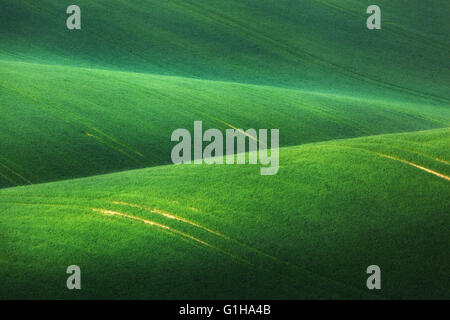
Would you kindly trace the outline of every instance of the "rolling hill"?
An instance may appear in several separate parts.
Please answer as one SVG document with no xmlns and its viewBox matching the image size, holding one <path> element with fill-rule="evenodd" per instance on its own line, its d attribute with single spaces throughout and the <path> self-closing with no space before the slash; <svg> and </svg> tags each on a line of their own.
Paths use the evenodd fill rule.
<svg viewBox="0 0 450 320">
<path fill-rule="evenodd" d="M 449 192 L 449 129 L 331 141 L 281 149 L 282 166 L 278 175 L 261 177 L 257 166 L 209 165 L 171 165 L 58 182 L 0 190 L 0 219 L 2 243 L 0 296 L 12 298 L 170 298 L 174 299 L 255 298 L 444 298 L 450 295 L 447 273 L 450 263 L 448 258 Z M 65 290 L 65 268 L 76 261 L 83 271 L 82 290 L 77 292 Z M 372 264 L 380 265 L 383 271 L 383 290 L 374 293 L 365 289 L 366 267 Z"/>
<path fill-rule="evenodd" d="M 449 214 L 450 210 L 450 78 L 449 1 L 400 1 L 376 0 L 382 9 L 382 30 L 368 31 L 365 24 L 368 0 L 257 0 L 137 0 L 77 0 L 82 12 L 82 30 L 66 30 L 67 3 L 53 0 L 1 0 L 0 21 L 0 299 L 28 298 L 61 299 L 97 298 L 166 299 L 444 299 L 450 298 Z M 280 129 L 280 171 L 276 176 L 261 176 L 256 165 L 171 165 L 171 133 L 178 128 L 192 129 L 195 120 L 202 120 L 204 128 Z M 66 290 L 66 267 L 75 263 L 82 269 L 82 290 Z M 382 269 L 382 290 L 368 291 L 366 267 L 375 264 Z"/>
<path fill-rule="evenodd" d="M 402 100 L 363 98 L 265 86 L 192 79 L 188 78 L 25 63 L 0 61 L 0 80 L 2 113 L 0 132 L 0 187 L 37 183 L 92 175 L 170 163 L 171 148 L 175 145 L 170 140 L 171 133 L 178 128 L 192 128 L 194 120 L 203 120 L 204 126 L 224 130 L 233 126 L 244 129 L 275 128 L 281 129 L 281 146 L 290 146 L 313 142 L 386 133 L 413 131 L 450 126 L 450 109 L 446 104 L 431 102 L 427 104 Z"/>
<path fill-rule="evenodd" d="M 410 99 L 433 100 L 448 103 L 450 98 L 447 85 L 450 80 L 448 76 L 450 43 L 447 30 L 450 26 L 447 18 L 450 10 L 449 1 L 439 0 L 429 5 L 420 0 L 398 1 L 380 0 L 376 2 L 383 10 L 382 32 L 369 32 L 365 25 L 367 7 L 373 3 L 367 0 L 326 1 L 322 0 L 271 0 L 249 1 L 192 0 L 174 1 L 140 0 L 134 1 L 80 0 L 76 3 L 82 9 L 82 28 L 78 31 L 68 31 L 65 24 L 67 3 L 53 0 L 43 0 L 38 3 L 30 0 L 3 0 L 0 15 L 0 59 L 14 60 L 170 75 L 297 88 L 356 96 L 401 97 L 411 95 Z"/>
</svg>

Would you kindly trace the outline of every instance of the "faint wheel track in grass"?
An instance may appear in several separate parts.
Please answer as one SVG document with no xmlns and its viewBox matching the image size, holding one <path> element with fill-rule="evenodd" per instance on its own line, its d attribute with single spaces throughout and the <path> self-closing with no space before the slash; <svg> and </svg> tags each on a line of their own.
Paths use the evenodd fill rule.
<svg viewBox="0 0 450 320">
<path fill-rule="evenodd" d="M 112 210 L 94 208 L 90 208 L 89 206 L 79 206 L 65 204 L 39 203 L 12 201 L 0 201 L 0 204 L 32 205 L 39 206 L 61 207 L 65 207 L 84 210 L 89 209 L 106 215 L 119 216 L 133 220 L 139 221 L 152 226 L 160 228 L 161 230 L 170 234 L 178 234 L 180 239 L 184 241 L 190 241 L 190 244 L 196 247 L 207 247 L 217 251 L 243 264 L 250 266 L 250 267 L 260 269 L 270 274 L 273 272 L 263 266 L 258 266 L 247 260 L 232 254 L 218 247 L 208 243 L 195 237 L 170 227 L 150 220 L 144 219 Z M 279 273 L 280 277 L 286 278 L 291 281 L 291 276 Z M 300 293 L 299 289 L 293 288 Z"/>
<path fill-rule="evenodd" d="M 383 22 L 383 26 L 391 26 L 391 28 L 387 28 L 383 27 L 383 30 L 387 31 L 394 34 L 402 36 L 409 39 L 417 42 L 421 42 L 425 45 L 434 47 L 434 48 L 439 50 L 450 51 L 449 46 L 436 40 L 432 40 L 416 32 L 406 30 L 399 25 L 395 23 L 388 21 Z M 330 3 L 329 1 L 317 0 L 313 0 L 321 5 L 339 12 L 346 14 L 351 17 L 361 19 L 361 21 L 365 21 L 366 17 L 358 12 L 342 7 L 334 3 Z"/>
<path fill-rule="evenodd" d="M 361 128 L 356 121 L 337 115 L 335 111 L 331 108 L 324 104 L 318 103 L 312 104 L 306 104 L 299 102 L 295 103 L 312 112 L 329 120 L 338 125 L 344 125 L 355 130 L 357 130 L 363 134 L 368 136 L 374 134 L 366 129 Z"/>
<path fill-rule="evenodd" d="M 106 209 L 92 208 L 93 211 L 102 213 L 108 215 L 125 217 L 126 218 L 142 222 L 151 226 L 154 226 L 177 234 L 190 239 L 204 245 L 209 247 L 213 247 L 212 245 L 208 243 L 193 236 L 187 234 L 183 232 L 177 230 L 170 227 L 156 222 L 151 220 L 141 218 L 120 212 L 116 211 L 108 210 Z"/>
<path fill-rule="evenodd" d="M 218 119 L 216 120 L 219 121 L 229 127 L 237 131 L 253 140 L 267 147 L 267 145 L 259 140 L 258 138 L 251 135 L 247 133 L 241 129 L 238 128 L 222 120 Z"/>
<path fill-rule="evenodd" d="M 402 162 L 403 163 L 410 165 L 419 169 L 427 172 L 437 176 L 448 181 L 450 181 L 450 177 L 443 174 L 430 169 L 416 164 L 412 162 L 402 159 L 392 156 L 381 153 L 374 152 L 380 156 L 390 159 Z"/>
<path fill-rule="evenodd" d="M 57 20 L 59 20 L 59 14 L 53 10 L 49 10 L 46 6 L 40 6 L 27 2 L 27 6 L 28 5 L 34 9 L 35 11 L 40 12 L 38 11 L 46 12 L 48 16 L 54 17 Z M 100 39 L 103 40 L 107 39 L 111 41 L 113 44 L 116 39 L 110 37 L 108 33 L 103 33 L 97 32 L 97 28 L 91 28 L 90 27 L 89 32 L 95 35 Z M 145 63 L 147 63 L 148 59 L 143 57 L 135 52 L 130 50 L 126 52 L 128 55 L 133 56 L 139 61 L 140 60 Z M 102 6 L 92 1 L 91 6 L 96 6 L 102 10 L 106 10 L 105 6 Z M 158 62 L 152 61 L 156 64 Z M 107 42 L 109 41 L 104 41 Z"/>
<path fill-rule="evenodd" d="M 15 175 L 25 182 L 31 185 L 33 185 L 33 183 L 29 180 L 19 173 L 10 168 L 4 164 L 0 162 L 1 167 L 2 166 Z"/>
<path fill-rule="evenodd" d="M 229 27 L 244 33 L 261 44 L 268 42 L 278 49 L 297 61 L 305 61 L 296 51 L 292 50 L 290 46 L 263 33 L 247 25 L 243 25 L 231 18 L 207 8 L 184 1 L 183 3 L 177 2 L 176 5 L 183 7 L 211 20 L 215 23 L 221 23 Z M 340 72 L 361 81 L 364 81 L 370 83 L 393 90 L 399 90 L 418 96 L 432 98 L 439 101 L 448 103 L 450 99 L 433 94 L 409 88 L 383 81 L 384 80 L 375 79 L 356 71 L 345 67 L 324 59 L 296 46 L 295 49 L 300 51 L 317 65 L 331 67 Z"/>
<path fill-rule="evenodd" d="M 434 157 L 433 159 L 437 161 L 441 162 L 445 164 L 450 165 L 450 163 L 448 161 L 438 158 Z"/>
<path fill-rule="evenodd" d="M 218 251 L 225 255 L 230 257 L 246 265 L 264 270 L 269 273 L 274 273 L 264 266 L 258 266 L 251 262 L 230 253 L 218 247 L 204 241 L 193 236 L 170 227 L 156 222 L 116 211 L 107 209 L 93 208 L 88 205 L 76 205 L 52 203 L 21 202 L 19 201 L 0 201 L 0 203 L 5 203 L 23 205 L 29 205 L 57 207 L 65 207 L 84 210 L 89 209 L 93 211 L 107 215 L 118 216 L 145 223 L 145 224 L 157 227 L 169 233 L 173 233 L 202 245 Z M 340 281 L 326 277 L 297 265 L 271 255 L 261 250 L 248 245 L 240 241 L 205 227 L 192 222 L 193 224 L 204 230 L 209 230 L 216 235 L 254 252 L 277 263 L 285 266 L 292 270 L 300 271 L 305 276 L 312 279 L 319 279 L 333 284 L 345 292 L 350 289 L 360 293 L 364 291 L 349 284 L 340 282 Z M 190 221 L 160 210 L 151 212 L 162 215 L 163 212 L 168 219 L 181 218 L 176 220 L 184 222 L 183 220 Z M 128 206 L 145 210 L 150 209 L 134 204 L 127 203 Z M 279 273 L 279 275 L 291 280 L 296 278 L 289 274 Z M 124 202 L 117 201 L 112 203 L 125 205 Z M 168 218 L 170 216 L 175 218 Z M 381 297 L 377 295 L 375 297 Z"/>
<path fill-rule="evenodd" d="M 140 157 L 147 161 L 152 162 L 150 159 L 148 159 L 139 152 L 131 148 L 120 142 L 115 138 L 102 132 L 76 114 L 63 109 L 61 109 L 57 106 L 49 107 L 45 108 L 41 106 L 41 101 L 40 97 L 36 97 L 31 95 L 24 91 L 12 86 L 5 86 L 3 83 L 0 87 L 2 86 L 17 93 L 23 97 L 25 97 L 35 102 L 35 106 L 45 111 L 50 113 L 58 119 L 64 122 L 70 126 L 81 127 L 85 127 L 84 129 L 87 135 L 95 138 L 101 143 L 105 144 L 116 151 L 124 155 L 130 159 L 136 162 L 140 165 L 146 167 L 153 164 L 147 164 L 136 158 L 120 148 L 114 145 L 119 145 L 138 155 Z M 103 136 L 106 140 L 110 140 L 111 142 L 107 142 L 103 140 L 99 139 L 99 137 L 87 132 L 87 131 L 92 130 Z M 70 116 L 66 116 L 68 112 Z"/>
<path fill-rule="evenodd" d="M 124 150 L 107 141 L 103 140 L 98 136 L 88 132 L 86 132 L 86 135 L 93 138 L 99 143 L 105 144 L 105 145 L 122 154 L 128 158 L 132 160 L 141 166 L 147 166 L 146 164 L 138 159 L 137 159 L 128 153 Z"/>
<path fill-rule="evenodd" d="M 442 163 L 448 165 L 450 165 L 450 163 L 447 161 L 434 156 L 427 153 L 421 152 L 419 153 L 415 150 L 413 150 L 402 145 L 403 146 L 395 146 L 396 149 L 408 152 L 414 154 L 418 155 L 434 160 Z"/>
<path fill-rule="evenodd" d="M 90 208 L 92 211 L 101 213 L 107 215 L 124 217 L 125 218 L 145 223 L 145 224 L 159 228 L 173 234 L 176 234 L 183 237 L 199 243 L 204 246 L 211 248 L 220 252 L 223 254 L 228 256 L 245 264 L 255 267 L 251 262 L 239 257 L 232 254 L 224 250 L 204 241 L 193 236 L 178 230 L 170 227 L 151 220 L 145 219 L 131 215 L 120 212 L 107 209 L 91 208 L 87 205 L 83 206 L 66 204 L 50 203 L 23 202 L 15 201 L 0 201 L 0 203 L 8 204 L 27 205 L 45 206 L 56 207 L 64 207 L 80 209 L 86 209 Z"/>
<path fill-rule="evenodd" d="M 386 158 L 404 163 L 417 168 L 421 170 L 429 173 L 446 180 L 450 182 L 450 177 L 438 172 L 409 161 L 393 156 L 378 152 L 367 149 L 366 148 L 350 146 L 334 145 L 329 145 L 328 147 L 348 148 L 360 150 Z M 440 160 L 436 159 L 436 160 L 441 161 L 443 160 Z"/>
<path fill-rule="evenodd" d="M 173 3 L 174 8 L 176 5 L 186 12 L 186 6 L 190 7 L 188 10 L 206 17 L 216 23 L 221 19 L 228 26 L 237 29 L 241 32 L 256 36 L 257 40 L 260 44 L 266 41 L 271 41 L 290 55 L 302 60 L 302 59 L 296 50 L 302 50 L 299 48 L 291 49 L 289 44 L 272 38 L 268 35 L 263 33 L 258 33 L 258 30 L 251 30 L 251 26 L 246 25 L 238 21 L 234 21 L 229 17 L 222 14 L 192 3 L 178 2 Z M 449 102 L 448 98 L 442 97 L 428 93 L 389 83 L 382 80 L 373 79 L 357 72 L 357 70 L 350 70 L 345 67 L 328 61 L 307 51 L 303 50 L 304 53 L 321 64 L 329 64 L 334 67 L 358 77 L 359 81 L 361 77 L 365 77 L 371 82 L 375 82 L 379 85 L 383 84 L 391 89 L 395 88 L 401 90 L 406 90 L 412 94 L 424 95 L 429 97 L 433 97 L 442 101 Z M 362 18 L 362 16 L 344 8 L 340 8 L 338 5 L 326 3 L 323 1 L 316 0 L 317 3 L 332 8 L 341 12 Z M 106 43 L 114 43 L 112 36 L 107 33 L 104 34 L 96 32 L 95 28 L 88 30 L 101 39 L 107 39 Z M 27 3 L 35 11 L 41 11 L 52 17 L 58 16 L 54 10 L 45 9 L 35 5 Z M 139 56 L 136 52 L 131 50 L 126 53 L 137 58 L 135 60 L 142 62 L 148 62 L 148 57 Z M 156 60 L 151 62 L 159 67 L 157 68 L 162 68 Z M 96 5 L 98 8 L 105 9 L 104 5 Z M 128 6 L 136 10 L 137 6 Z M 402 31 L 403 33 L 407 34 L 411 31 Z M 420 39 L 424 40 L 426 38 L 420 35 Z M 164 63 L 169 64 L 170 58 Z M 207 15 L 201 12 L 207 12 Z M 419 35 L 416 35 L 415 41 Z"/>
<path fill-rule="evenodd" d="M 345 283 L 343 283 L 337 280 L 326 277 L 293 263 L 283 260 L 257 248 L 251 246 L 238 240 L 232 238 L 217 231 L 208 228 L 197 223 L 192 221 L 158 209 L 153 209 L 142 206 L 138 204 L 130 203 L 119 201 L 113 201 L 112 203 L 131 207 L 140 209 L 163 216 L 167 218 L 179 221 L 193 226 L 206 231 L 222 238 L 226 240 L 234 243 L 248 250 L 255 252 L 260 255 L 286 267 L 293 268 L 301 272 L 307 276 L 314 278 L 318 278 L 323 280 L 329 282 L 333 283 L 339 287 L 343 287 L 347 289 L 351 288 L 357 291 L 361 291 L 361 289 Z"/>
<path fill-rule="evenodd" d="M 0 172 L 0 176 L 4 177 L 3 178 L 11 183 L 16 186 L 19 186 L 19 184 L 14 181 L 10 178 Z"/>
<path fill-rule="evenodd" d="M 142 153 L 122 143 L 115 138 L 105 133 L 94 127 L 92 129 L 98 133 L 108 138 L 112 141 L 119 145 L 120 145 L 125 148 L 139 156 L 151 162 L 151 160 L 146 158 Z"/>
<path fill-rule="evenodd" d="M 151 220 L 141 218 L 131 215 L 116 211 L 96 208 L 91 208 L 95 212 L 99 212 L 107 215 L 118 216 L 145 223 L 145 224 L 156 227 L 177 235 L 184 237 L 208 247 L 218 251 L 232 258 L 249 265 L 254 266 L 251 262 L 231 254 L 209 243 L 199 239 L 189 234 L 180 231 L 163 224 L 161 224 Z"/>
<path fill-rule="evenodd" d="M 339 287 L 347 289 L 352 288 L 357 291 L 361 291 L 360 289 L 316 273 L 297 265 L 271 255 L 261 250 L 248 245 L 240 241 L 191 221 L 158 209 L 152 209 L 141 206 L 137 204 L 133 204 L 119 201 L 113 201 L 112 203 L 140 209 L 163 216 L 167 218 L 183 222 L 204 230 L 247 249 L 257 253 L 260 255 L 286 267 L 293 268 L 298 271 L 309 277 L 322 279 L 322 280 L 333 283 Z M 95 212 L 97 212 L 108 215 L 114 215 L 142 222 L 146 224 L 160 228 L 169 232 L 175 233 L 203 245 L 219 251 L 224 254 L 253 267 L 260 268 L 270 273 L 265 267 L 257 266 L 249 261 L 232 254 L 211 244 L 197 238 L 193 236 L 170 227 L 156 222 L 120 212 L 107 209 L 91 208 L 87 205 L 81 206 L 76 206 L 67 204 L 45 203 L 20 202 L 16 201 L 0 201 L 0 203 L 7 203 L 23 205 L 42 205 L 56 207 L 68 207 L 80 209 L 85 209 L 89 208 Z M 281 274 L 283 276 L 290 277 L 292 276 Z"/>
<path fill-rule="evenodd" d="M 189 224 L 193 226 L 204 230 L 220 237 L 226 237 L 226 236 L 218 232 L 198 224 L 190 220 L 177 216 L 161 210 L 148 208 L 137 204 L 135 204 L 119 201 L 114 201 L 111 203 L 131 207 L 132 207 L 140 209 L 151 212 L 152 213 L 158 214 L 167 218 L 176 220 L 185 223 Z"/>
</svg>

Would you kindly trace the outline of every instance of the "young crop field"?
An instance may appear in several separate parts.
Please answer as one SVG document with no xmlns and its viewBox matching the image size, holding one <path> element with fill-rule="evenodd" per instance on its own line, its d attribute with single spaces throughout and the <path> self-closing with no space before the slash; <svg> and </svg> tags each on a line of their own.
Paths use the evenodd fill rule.
<svg viewBox="0 0 450 320">
<path fill-rule="evenodd" d="M 81 29 L 67 29 L 68 3 L 54 0 L 1 0 L 0 23 L 0 299 L 450 299 L 450 97 L 449 1 L 408 1 L 409 11 L 403 1 L 376 0 L 383 12 L 381 30 L 368 30 L 366 9 L 373 1 L 277 0 L 194 0 L 172 1 L 77 0 L 76 5 L 81 8 Z M 255 157 L 259 164 L 231 164 L 225 161 L 229 130 L 243 135 L 245 160 Z M 194 133 L 187 144 L 194 163 L 174 163 L 175 130 Z M 82 275 L 82 290 L 68 290 L 66 268 L 79 265 Z M 382 273 L 381 290 L 368 290 L 366 268 L 379 265 Z M 277 161 L 275 174 L 260 175 L 264 154 Z M 201 159 L 211 139 L 208 134 L 216 133 L 214 158 Z M 202 121 L 203 132 L 196 134 L 195 122 Z M 252 140 L 259 149 L 251 150 Z M 268 129 L 270 137 L 260 135 Z"/>
</svg>

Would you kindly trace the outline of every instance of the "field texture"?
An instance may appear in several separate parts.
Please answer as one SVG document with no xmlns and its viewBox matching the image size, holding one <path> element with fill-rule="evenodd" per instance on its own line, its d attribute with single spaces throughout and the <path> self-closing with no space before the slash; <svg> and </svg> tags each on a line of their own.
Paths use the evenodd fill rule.
<svg viewBox="0 0 450 320">
<path fill-rule="evenodd" d="M 450 299 L 450 90 L 449 1 L 376 1 L 382 10 L 382 30 L 366 29 L 366 8 L 374 1 L 276 0 L 76 1 L 82 12 L 82 30 L 66 29 L 67 3 L 54 0 L 0 0 L 0 298 L 90 299 L 101 298 L 161 299 Z M 260 176 L 260 165 L 171 165 L 171 132 L 182 127 L 192 132 L 194 121 L 202 121 L 204 128 L 280 129 L 280 169 L 275 176 Z M 382 271 L 382 290 L 366 289 L 366 267 L 379 264 Z M 82 290 L 66 289 L 66 267 L 75 264 L 82 269 Z"/>
</svg>

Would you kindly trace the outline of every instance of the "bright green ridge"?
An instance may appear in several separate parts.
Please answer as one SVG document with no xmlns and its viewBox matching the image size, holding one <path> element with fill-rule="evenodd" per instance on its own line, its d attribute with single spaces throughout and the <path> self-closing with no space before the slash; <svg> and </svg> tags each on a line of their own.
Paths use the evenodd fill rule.
<svg viewBox="0 0 450 320">
<path fill-rule="evenodd" d="M 279 86 L 362 96 L 395 97 L 438 101 L 448 103 L 450 98 L 448 89 L 450 41 L 448 35 L 450 6 L 448 0 L 434 0 L 432 6 L 421 0 L 398 1 L 380 0 L 376 2 L 382 9 L 382 31 L 369 31 L 366 27 L 366 9 L 373 1 L 344 0 L 340 1 L 310 0 L 243 0 L 182 0 L 177 1 L 143 0 L 128 1 L 118 0 L 76 1 L 82 11 L 82 30 L 70 31 L 65 27 L 67 2 L 61 1 L 3 0 L 0 12 L 0 58 L 51 64 L 74 65 L 130 71 Z"/>
<path fill-rule="evenodd" d="M 0 190 L 0 279 L 0 298 L 227 298 L 243 299 L 296 298 L 449 298 L 450 292 L 449 267 L 450 181 L 409 164 L 414 163 L 446 177 L 450 176 L 450 129 L 438 129 L 429 131 L 325 142 L 281 149 L 282 166 L 277 176 L 259 176 L 259 166 L 209 165 L 170 165 L 60 182 Z M 65 290 L 65 268 L 75 262 L 83 269 L 82 291 Z M 382 291 L 369 292 L 366 288 L 365 266 L 376 264 L 383 269 Z M 137 219 L 147 219 L 172 229 L 164 229 Z M 125 214 L 129 217 L 104 214 L 112 212 Z"/>
<path fill-rule="evenodd" d="M 232 126 L 243 129 L 280 128 L 280 145 L 289 146 L 340 138 L 364 136 L 385 133 L 412 131 L 450 126 L 450 109 L 444 104 L 431 102 L 427 104 L 383 99 L 366 99 L 272 87 L 154 75 L 13 62 L 0 61 L 0 103 L 2 110 L 0 123 L 0 187 L 59 180 L 170 163 L 171 150 L 176 143 L 170 141 L 171 133 L 178 128 L 193 129 L 193 120 L 202 120 L 204 129 L 213 128 L 228 129 Z"/>
</svg>

